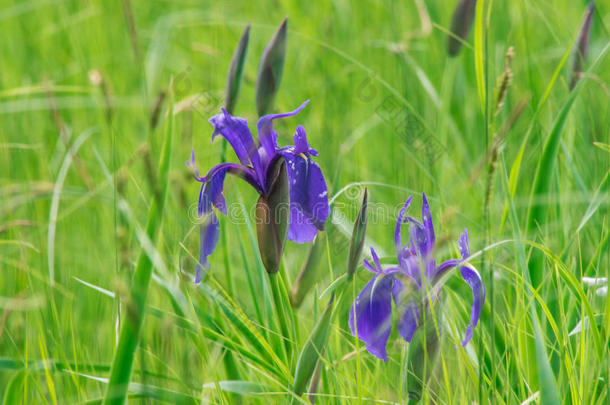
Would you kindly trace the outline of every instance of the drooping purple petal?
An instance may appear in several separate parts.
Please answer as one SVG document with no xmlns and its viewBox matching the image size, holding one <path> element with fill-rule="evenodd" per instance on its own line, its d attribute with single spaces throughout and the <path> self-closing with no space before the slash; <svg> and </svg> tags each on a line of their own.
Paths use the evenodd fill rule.
<svg viewBox="0 0 610 405">
<path fill-rule="evenodd" d="M 305 106 L 310 101 L 308 100 L 303 103 L 295 110 L 287 113 L 266 115 L 260 118 L 257 123 L 258 139 L 258 143 L 262 148 L 263 162 L 270 162 L 275 154 L 277 147 L 277 133 L 273 128 L 273 120 L 291 116 L 298 114 Z"/>
<path fill-rule="evenodd" d="M 409 196 L 406 201 L 399 213 L 395 228 L 394 239 L 396 252 L 399 264 L 403 259 L 404 257 L 408 255 L 409 251 L 408 247 L 402 244 L 401 232 L 403 221 L 404 216 L 411 203 L 412 197 L 413 196 Z"/>
<path fill-rule="evenodd" d="M 408 342 L 411 342 L 413 335 L 418 327 L 419 314 L 417 305 L 413 298 L 409 298 L 409 291 L 405 288 L 403 284 L 399 279 L 394 279 L 393 296 L 398 315 L 397 325 L 400 336 Z"/>
<path fill-rule="evenodd" d="M 460 254 L 461 252 L 462 259 L 467 259 L 470 255 L 470 250 L 469 245 L 468 232 L 466 228 L 465 228 L 463 233 L 460 236 L 459 243 L 458 243 Z"/>
<path fill-rule="evenodd" d="M 253 177 L 253 173 L 250 169 L 234 163 L 223 163 L 212 168 L 204 178 L 199 197 L 198 206 L 198 218 L 200 229 L 200 237 L 201 241 L 199 261 L 197 267 L 196 284 L 200 281 L 203 275 L 202 268 L 208 270 L 209 264 L 207 259 L 213 252 L 217 244 L 220 232 L 218 219 L 212 207 L 214 207 L 227 216 L 227 207 L 223 192 L 225 176 L 228 172 L 244 179 L 258 190 L 259 186 Z"/>
<path fill-rule="evenodd" d="M 376 276 L 364 287 L 356 299 L 351 309 L 350 314 L 349 324 L 352 334 L 365 342 L 367 350 L 375 356 L 387 362 L 386 346 L 391 330 L 391 325 L 392 317 L 391 310 L 392 290 L 395 279 L 391 276 Z"/>
<path fill-rule="evenodd" d="M 222 163 L 215 166 L 211 169 L 208 172 L 201 180 L 203 182 L 210 182 L 216 176 L 220 173 L 223 173 L 223 179 L 224 177 L 224 173 L 228 173 L 240 178 L 244 180 L 254 187 L 259 193 L 263 193 L 263 189 L 257 180 L 256 175 L 253 170 L 249 168 L 236 163 Z"/>
<path fill-rule="evenodd" d="M 195 282 L 195 283 L 199 283 L 203 277 L 204 273 L 203 269 L 208 270 L 210 266 L 207 259 L 214 250 L 218 242 L 220 231 L 218 218 L 214 212 L 215 211 L 210 211 L 206 217 L 200 217 L 200 237 L 201 241 L 199 263 L 198 261 Z"/>
<path fill-rule="evenodd" d="M 434 281 L 432 282 L 434 283 L 446 274 L 451 269 L 456 267 L 460 262 L 459 260 L 455 259 L 450 259 L 442 263 L 437 267 L 435 269 L 430 278 Z"/>
<path fill-rule="evenodd" d="M 473 335 L 473 331 L 479 321 L 482 309 L 485 299 L 485 288 L 478 272 L 472 265 L 465 263 L 460 268 L 460 272 L 465 282 L 471 287 L 473 295 L 473 303 L 471 309 L 471 314 L 469 323 L 467 327 L 464 339 L 461 346 L 465 346 L 471 339 Z"/>
<path fill-rule="evenodd" d="M 305 158 L 301 155 L 295 155 L 288 153 L 283 153 L 286 160 L 289 185 L 290 201 L 290 224 L 288 234 L 289 239 L 298 243 L 310 242 L 318 231 L 324 229 L 324 224 L 330 212 L 328 200 L 326 183 L 319 166 L 309 158 Z"/>
<path fill-rule="evenodd" d="M 264 177 L 264 169 L 261 164 L 257 148 L 255 144 L 251 133 L 247 125 L 247 121 L 242 118 L 232 116 L 223 108 L 221 113 L 210 118 L 209 122 L 214 126 L 213 139 L 218 135 L 222 135 L 230 144 L 234 150 L 239 160 L 243 166 L 252 166 L 257 174 L 260 183 Z"/>
<path fill-rule="evenodd" d="M 212 208 L 212 204 L 221 197 L 224 207 L 224 197 L 222 197 L 222 181 L 218 182 L 211 181 L 203 184 L 200 192 L 198 206 L 198 216 L 200 231 L 200 237 L 201 243 L 199 260 L 197 264 L 197 270 L 195 279 L 195 283 L 199 283 L 203 276 L 203 269 L 208 270 L 209 266 L 208 258 L 214 250 L 217 244 L 219 237 L 219 224 L 218 219 Z M 224 178 L 224 171 L 221 176 Z"/>
</svg>

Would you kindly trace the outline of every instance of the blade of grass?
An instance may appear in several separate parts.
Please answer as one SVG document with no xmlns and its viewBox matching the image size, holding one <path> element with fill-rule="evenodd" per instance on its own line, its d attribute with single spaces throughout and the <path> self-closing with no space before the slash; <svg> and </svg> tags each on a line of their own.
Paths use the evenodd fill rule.
<svg viewBox="0 0 610 405">
<path fill-rule="evenodd" d="M 129 300 L 126 304 L 127 310 L 127 315 L 121 328 L 118 345 L 114 358 L 108 385 L 105 396 L 104 403 L 122 405 L 125 401 L 130 380 L 134 359 L 140 336 L 153 266 L 151 259 L 146 251 L 142 250 L 138 259 L 131 285 Z M 173 133 L 173 101 L 171 98 L 159 167 L 158 180 L 159 191 L 157 198 L 153 198 L 149 210 L 146 232 L 150 240 L 156 241 L 161 223 L 168 185 L 168 179 Z"/>
<path fill-rule="evenodd" d="M 535 358 L 538 374 L 538 381 L 540 388 L 540 399 L 542 405 L 549 405 L 561 403 L 554 378 L 545 349 L 542 337 L 542 332 L 539 323 L 538 316 L 533 305 L 529 305 L 529 309 L 532 325 L 534 330 L 535 348 Z M 522 271 L 524 278 L 528 284 L 532 284 L 526 262 L 525 249 L 522 242 L 521 233 L 517 216 L 513 201 L 509 191 L 508 175 L 506 171 L 506 167 L 503 153 L 502 156 L 502 182 L 504 189 L 505 198 L 508 200 L 515 243 L 515 251 L 518 264 Z M 527 291 L 528 301 L 532 300 L 532 294 L 528 288 Z"/>
</svg>

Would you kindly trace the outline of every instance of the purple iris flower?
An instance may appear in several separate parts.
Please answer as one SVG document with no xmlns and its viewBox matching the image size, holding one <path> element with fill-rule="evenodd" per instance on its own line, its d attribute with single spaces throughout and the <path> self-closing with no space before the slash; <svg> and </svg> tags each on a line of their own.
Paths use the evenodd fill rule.
<svg viewBox="0 0 610 405">
<path fill-rule="evenodd" d="M 221 113 L 214 116 L 209 120 L 214 128 L 212 139 L 219 135 L 223 136 L 230 144 L 237 156 L 239 163 L 222 163 L 213 167 L 204 177 L 200 177 L 195 167 L 194 150 L 186 164 L 194 170 L 194 177 L 203 184 L 199 195 L 198 214 L 202 221 L 200 228 L 201 243 L 200 258 L 197 267 L 196 284 L 200 281 L 203 275 L 202 268 L 209 269 L 208 257 L 213 251 L 218 241 L 220 229 L 218 219 L 212 208 L 213 206 L 227 216 L 227 208 L 223 192 L 224 180 L 227 173 L 232 174 L 246 181 L 261 195 L 266 195 L 274 179 L 273 167 L 280 157 L 285 160 L 289 185 L 290 207 L 290 221 L 287 238 L 295 242 L 303 243 L 311 241 L 319 230 L 323 230 L 325 221 L 330 211 L 327 194 L 327 186 L 320 168 L 311 158 L 319 153 L 308 145 L 304 126 L 298 125 L 294 136 L 294 145 L 280 148 L 277 143 L 278 134 L 273 128 L 273 121 L 278 118 L 293 116 L 300 112 L 309 101 L 307 101 L 294 111 L 282 114 L 272 114 L 261 117 L 257 122 L 258 144 L 257 146 L 244 118 L 233 117 L 223 108 Z"/>
<path fill-rule="evenodd" d="M 382 360 L 387 361 L 386 347 L 392 327 L 392 298 L 398 313 L 397 320 L 398 333 L 409 343 L 421 323 L 420 314 L 426 310 L 427 299 L 424 298 L 424 285 L 422 276 L 431 283 L 432 300 L 438 297 L 440 285 L 439 281 L 449 270 L 458 267 L 464 280 L 471 287 L 473 294 L 473 301 L 470 320 L 462 343 L 463 347 L 468 343 L 479 320 L 485 297 L 485 289 L 480 276 L 476 269 L 465 261 L 470 255 L 467 229 L 462 233 L 458 244 L 462 259 L 450 259 L 437 266 L 431 255 L 434 249 L 435 235 L 429 206 L 424 193 L 422 209 L 422 222 L 405 214 L 411 202 L 411 195 L 406 201 L 398 216 L 394 235 L 398 266 L 382 268 L 376 252 L 371 248 L 373 264 L 364 259 L 364 267 L 375 275 L 362 290 L 356 299 L 351 309 L 349 323 L 352 333 L 364 342 L 368 351 Z M 406 245 L 402 245 L 401 232 L 403 222 L 409 224 L 409 240 Z"/>
</svg>

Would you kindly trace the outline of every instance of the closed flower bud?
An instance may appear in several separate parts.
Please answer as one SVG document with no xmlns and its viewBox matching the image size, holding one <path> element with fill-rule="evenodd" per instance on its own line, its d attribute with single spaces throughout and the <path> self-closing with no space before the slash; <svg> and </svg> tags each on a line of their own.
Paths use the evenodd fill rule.
<svg viewBox="0 0 610 405">
<path fill-rule="evenodd" d="M 238 98 L 248 47 L 250 25 L 247 25 L 243 33 L 239 43 L 234 53 L 228 74 L 227 85 L 225 99 L 225 108 L 229 114 L 233 114 Z"/>
<path fill-rule="evenodd" d="M 284 20 L 278 30 L 267 45 L 261 57 L 259 65 L 256 86 L 256 103 L 258 115 L 262 116 L 269 113 L 272 108 L 274 99 L 279 88 L 282 76 L 284 66 L 286 51 L 287 19 Z"/>
<path fill-rule="evenodd" d="M 459 52 L 462 46 L 462 41 L 464 41 L 470 30 L 474 18 L 475 12 L 476 0 L 460 0 L 454 12 L 450 28 L 451 33 L 448 39 L 448 52 L 450 56 L 456 56 Z"/>
<path fill-rule="evenodd" d="M 290 210 L 289 207 L 289 187 L 286 166 L 284 159 L 280 158 L 272 169 L 275 174 L 272 178 L 268 194 L 260 196 L 257 202 L 255 214 L 256 221 L 259 250 L 263 264 L 268 273 L 276 273 L 279 269 L 281 258 L 287 235 L 288 230 Z"/>
<path fill-rule="evenodd" d="M 317 271 L 320 259 L 323 255 L 326 244 L 327 237 L 325 232 L 319 232 L 314 239 L 305 263 L 303 265 L 291 290 L 290 299 L 292 307 L 297 308 L 300 306 L 305 296 L 310 290 L 316 280 Z"/>
<path fill-rule="evenodd" d="M 355 222 L 350 243 L 347 267 L 347 272 L 348 280 L 352 278 L 360 260 L 364 244 L 365 236 L 366 232 L 367 218 L 368 191 L 366 188 L 364 194 L 358 216 Z"/>
</svg>

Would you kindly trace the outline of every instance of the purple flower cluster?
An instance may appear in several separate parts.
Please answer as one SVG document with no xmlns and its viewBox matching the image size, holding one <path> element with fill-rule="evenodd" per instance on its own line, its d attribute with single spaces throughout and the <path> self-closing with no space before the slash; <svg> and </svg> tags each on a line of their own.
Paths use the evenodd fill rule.
<svg viewBox="0 0 610 405">
<path fill-rule="evenodd" d="M 399 214 L 394 233 L 395 246 L 398 262 L 397 266 L 383 268 L 375 251 L 371 248 L 373 264 L 364 259 L 364 267 L 375 275 L 360 292 L 351 309 L 349 323 L 352 334 L 362 340 L 370 353 L 387 362 L 386 346 L 392 327 L 392 299 L 398 314 L 398 333 L 409 343 L 420 325 L 422 311 L 426 310 L 426 299 L 417 297 L 423 297 L 425 280 L 433 286 L 451 269 L 458 267 L 463 278 L 472 290 L 474 299 L 471 311 L 471 318 L 462 345 L 466 345 L 471 338 L 480 316 L 485 297 L 485 289 L 480 276 L 476 269 L 465 261 L 470 255 L 468 234 L 465 229 L 459 240 L 459 249 L 462 259 L 450 259 L 437 266 L 432 254 L 435 246 L 435 235 L 428 201 L 423 194 L 422 217 L 421 221 L 405 214 L 411 202 L 410 196 Z M 402 224 L 409 223 L 409 241 L 403 245 L 401 236 Z M 438 292 L 433 290 L 432 299 L 436 298 Z"/>
<path fill-rule="evenodd" d="M 200 227 L 201 245 L 199 262 L 197 268 L 196 282 L 200 281 L 203 275 L 201 267 L 209 269 L 208 257 L 212 254 L 217 244 L 220 232 L 218 219 L 212 208 L 214 207 L 227 216 L 227 207 L 223 193 L 224 181 L 227 173 L 232 174 L 246 181 L 261 195 L 267 195 L 274 179 L 274 165 L 280 159 L 285 159 L 289 186 L 290 206 L 290 219 L 287 238 L 295 242 L 303 243 L 311 241 L 319 230 L 324 229 L 324 224 L 330 212 L 326 183 L 320 168 L 311 158 L 319 153 L 308 145 L 304 126 L 297 126 L 294 136 L 294 146 L 278 147 L 278 133 L 272 128 L 275 119 L 293 116 L 300 112 L 309 101 L 305 101 L 298 109 L 288 113 L 264 115 L 257 122 L 258 144 L 256 144 L 244 118 L 233 117 L 224 109 L 209 120 L 214 128 L 212 139 L 219 135 L 223 136 L 230 144 L 237 156 L 239 163 L 222 163 L 212 168 L 204 177 L 200 177 L 195 167 L 194 152 L 186 163 L 193 168 L 195 178 L 202 183 L 198 205 L 198 216 L 205 219 Z"/>
</svg>

